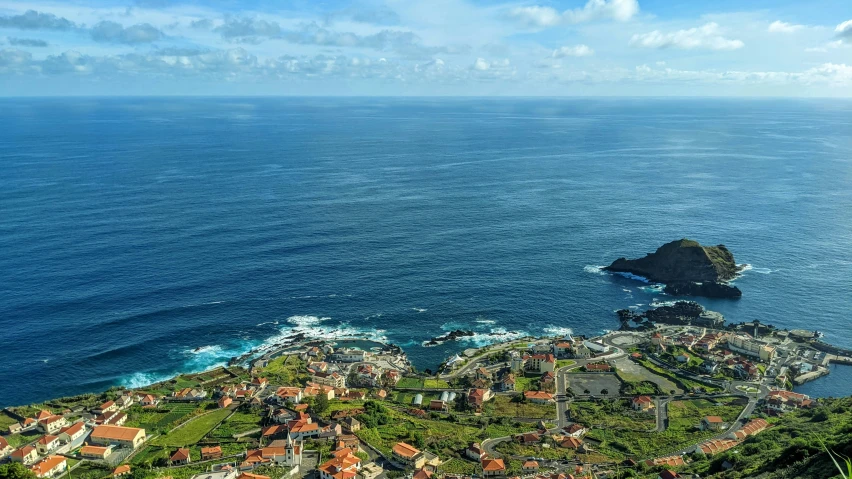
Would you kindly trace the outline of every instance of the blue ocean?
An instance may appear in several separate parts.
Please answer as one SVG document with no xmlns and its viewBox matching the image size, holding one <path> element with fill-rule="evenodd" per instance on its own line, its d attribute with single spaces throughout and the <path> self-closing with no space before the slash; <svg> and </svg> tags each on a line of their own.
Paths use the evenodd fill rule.
<svg viewBox="0 0 852 479">
<path fill-rule="evenodd" d="M 136 387 L 182 372 L 202 370 L 299 330 L 325 337 L 352 336 L 388 340 L 405 347 L 416 366 L 431 369 L 457 350 L 529 334 L 596 334 L 619 327 L 614 310 L 674 300 L 641 282 L 600 272 L 600 267 L 621 256 L 638 257 L 669 241 L 687 236 L 706 244 L 725 244 L 748 269 L 735 283 L 745 292 L 741 300 L 698 300 L 733 322 L 758 320 L 781 327 L 819 329 L 829 342 L 852 348 L 849 313 L 852 305 L 852 102 L 833 100 L 647 99 L 150 98 L 0 99 L 0 405 L 21 404 L 121 385 Z M 428 349 L 422 342 L 456 328 L 473 329 L 475 336 Z M 828 394 L 852 393 L 850 373 L 838 371 Z"/>
</svg>

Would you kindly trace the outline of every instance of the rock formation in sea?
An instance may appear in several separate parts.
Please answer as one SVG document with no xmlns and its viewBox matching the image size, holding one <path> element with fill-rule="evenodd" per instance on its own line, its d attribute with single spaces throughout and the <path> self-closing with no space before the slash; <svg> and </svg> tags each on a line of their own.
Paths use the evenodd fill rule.
<svg viewBox="0 0 852 479">
<path fill-rule="evenodd" d="M 468 337 L 476 335 L 473 331 L 456 330 L 442 336 L 434 337 L 423 345 L 426 346 L 435 346 L 443 343 L 447 341 L 451 341 L 456 340 L 462 337 Z"/>
<path fill-rule="evenodd" d="M 717 312 L 706 310 L 699 304 L 691 301 L 677 301 L 676 303 L 649 309 L 643 312 L 637 312 L 627 309 L 623 309 L 616 312 L 622 324 L 622 330 L 635 329 L 628 323 L 633 322 L 641 329 L 648 329 L 649 323 L 658 324 L 681 325 L 693 325 L 718 329 L 723 327 L 725 323 L 724 316 Z"/>
<path fill-rule="evenodd" d="M 733 255 L 724 245 L 710 246 L 702 246 L 697 241 L 682 239 L 665 244 L 643 258 L 633 259 L 620 258 L 604 269 L 611 272 L 632 274 L 646 278 L 650 281 L 666 284 L 665 292 L 672 295 L 687 296 L 701 296 L 717 298 L 739 298 L 742 294 L 740 289 L 725 283 L 736 277 L 740 269 L 735 262 Z"/>
</svg>

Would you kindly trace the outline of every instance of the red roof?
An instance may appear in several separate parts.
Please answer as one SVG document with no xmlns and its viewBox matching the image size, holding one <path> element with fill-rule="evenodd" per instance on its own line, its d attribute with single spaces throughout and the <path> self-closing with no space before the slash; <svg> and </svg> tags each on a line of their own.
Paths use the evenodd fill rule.
<svg viewBox="0 0 852 479">
<path fill-rule="evenodd" d="M 482 459 L 482 465 L 483 471 L 503 471 L 506 469 L 503 459 Z"/>
<path fill-rule="evenodd" d="M 189 460 L 190 456 L 190 450 L 186 448 L 180 448 L 172 455 L 170 459 L 172 462 Z"/>
</svg>

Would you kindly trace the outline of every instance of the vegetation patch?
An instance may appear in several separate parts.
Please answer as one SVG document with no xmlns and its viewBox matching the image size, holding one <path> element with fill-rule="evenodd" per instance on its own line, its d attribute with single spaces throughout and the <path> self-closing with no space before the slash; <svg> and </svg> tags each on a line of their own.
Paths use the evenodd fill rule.
<svg viewBox="0 0 852 479">
<path fill-rule="evenodd" d="M 209 433 L 213 428 L 229 415 L 231 411 L 227 409 L 217 409 L 210 413 L 192 420 L 179 428 L 173 430 L 167 434 L 154 439 L 153 444 L 155 445 L 180 447 L 196 443 Z"/>
</svg>

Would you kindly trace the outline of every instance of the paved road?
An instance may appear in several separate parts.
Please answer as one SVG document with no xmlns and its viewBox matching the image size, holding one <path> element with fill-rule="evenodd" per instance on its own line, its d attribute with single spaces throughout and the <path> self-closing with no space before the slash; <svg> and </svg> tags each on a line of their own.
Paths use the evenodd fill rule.
<svg viewBox="0 0 852 479">
<path fill-rule="evenodd" d="M 657 423 L 656 427 L 655 432 L 664 432 L 668 427 L 668 404 L 671 399 L 659 397 L 655 399 L 655 404 Z"/>
<path fill-rule="evenodd" d="M 446 380 L 455 378 L 466 374 L 476 367 L 480 360 L 494 353 L 508 349 L 520 344 L 534 342 L 530 339 L 524 340 L 517 340 L 501 344 L 469 359 L 467 363 L 458 370 L 448 374 L 439 375 L 439 378 Z"/>
</svg>

